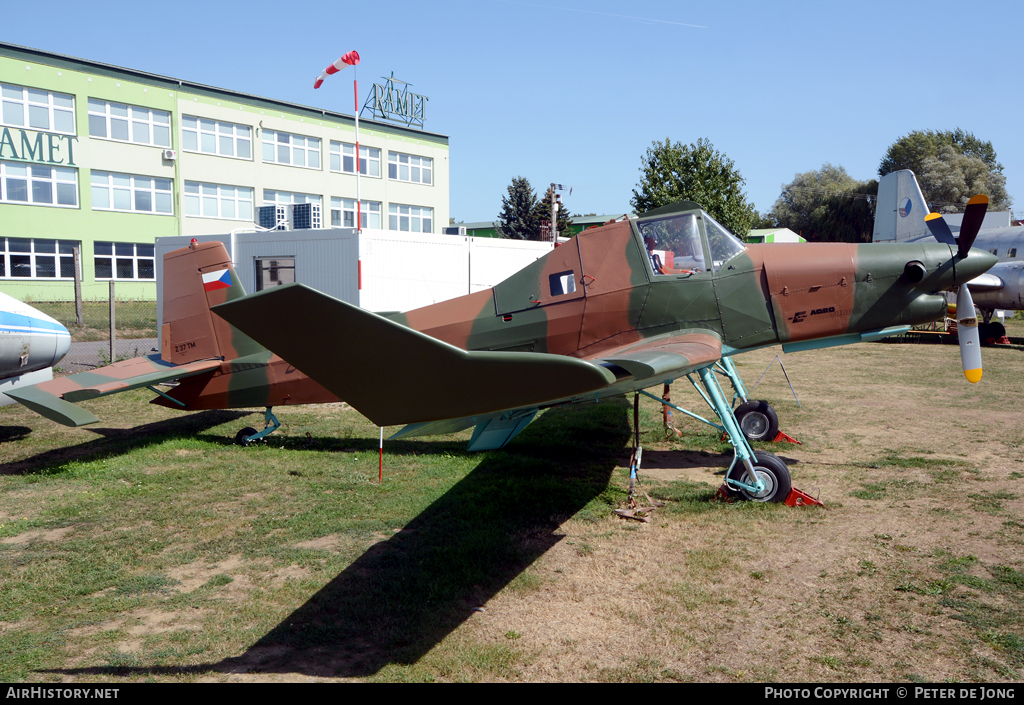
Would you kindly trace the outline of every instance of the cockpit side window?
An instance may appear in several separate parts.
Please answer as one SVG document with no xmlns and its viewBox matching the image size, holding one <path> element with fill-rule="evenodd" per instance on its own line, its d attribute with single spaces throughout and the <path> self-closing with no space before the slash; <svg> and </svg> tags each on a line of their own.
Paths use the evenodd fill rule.
<svg viewBox="0 0 1024 705">
<path fill-rule="evenodd" d="M 640 222 L 637 226 L 644 243 L 655 276 L 690 274 L 705 271 L 706 267 L 703 248 L 695 213 L 685 213 L 664 218 Z"/>
<path fill-rule="evenodd" d="M 725 228 L 705 213 L 704 217 L 705 229 L 708 239 L 714 271 L 717 272 L 725 262 L 746 249 L 742 243 Z"/>
</svg>

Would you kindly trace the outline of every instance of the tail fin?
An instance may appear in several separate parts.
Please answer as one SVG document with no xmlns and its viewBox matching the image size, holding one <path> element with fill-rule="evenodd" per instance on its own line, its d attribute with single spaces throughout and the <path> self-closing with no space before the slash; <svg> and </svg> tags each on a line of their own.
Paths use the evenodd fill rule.
<svg viewBox="0 0 1024 705">
<path fill-rule="evenodd" d="M 178 365 L 219 356 L 228 360 L 263 351 L 263 347 L 210 311 L 213 306 L 245 296 L 245 292 L 222 242 L 193 243 L 188 247 L 165 254 L 163 269 L 163 325 L 161 331 L 161 358 L 166 362 Z"/>
<path fill-rule="evenodd" d="M 879 181 L 878 196 L 872 242 L 904 242 L 931 234 L 924 220 L 929 211 L 913 172 L 909 170 L 902 170 L 887 174 Z"/>
</svg>

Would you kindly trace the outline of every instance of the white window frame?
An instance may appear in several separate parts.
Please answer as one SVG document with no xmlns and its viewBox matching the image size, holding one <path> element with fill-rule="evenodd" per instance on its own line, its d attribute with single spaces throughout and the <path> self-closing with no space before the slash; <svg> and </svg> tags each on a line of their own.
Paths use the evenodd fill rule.
<svg viewBox="0 0 1024 705">
<path fill-rule="evenodd" d="M 54 281 L 61 280 L 74 280 L 74 264 L 73 247 L 80 247 L 80 241 L 28 238 L 0 237 L 0 265 L 2 272 L 0 279 L 17 281 L 32 280 Z M 25 257 L 29 257 L 30 276 L 13 276 L 11 257 Z M 39 276 L 39 259 L 53 259 L 54 276 Z M 11 241 L 28 242 L 28 251 L 13 251 Z"/>
<path fill-rule="evenodd" d="M 320 138 L 273 130 L 263 129 L 261 137 L 263 162 L 316 170 L 321 170 Z M 296 144 L 298 140 L 302 141 L 301 146 Z M 315 160 L 315 164 L 310 163 Z"/>
<path fill-rule="evenodd" d="M 252 141 L 252 126 L 214 120 L 197 116 L 183 115 L 181 119 L 182 129 L 182 138 L 181 145 L 182 151 L 207 154 L 249 161 L 253 160 Z M 244 145 L 248 155 L 239 154 L 240 145 Z"/>
<path fill-rule="evenodd" d="M 337 197 L 331 197 L 331 227 L 340 227 L 353 228 L 355 222 L 356 200 Z M 381 202 L 361 200 L 360 205 L 360 216 L 361 228 L 381 229 Z"/>
<path fill-rule="evenodd" d="M 335 141 L 330 141 L 330 171 L 336 173 L 355 174 L 355 144 Z M 381 178 L 381 149 L 360 145 L 360 157 L 359 161 L 360 175 L 370 178 Z"/>
<path fill-rule="evenodd" d="M 151 243 L 132 243 L 101 241 L 97 241 L 93 243 L 94 265 L 94 277 L 96 281 L 155 281 L 155 245 Z M 101 259 L 110 259 L 110 276 L 100 276 L 98 264 Z M 119 267 L 128 262 L 132 265 L 132 276 L 119 276 Z M 151 277 L 140 276 L 140 264 L 146 264 L 153 274 Z M 98 251 L 106 245 L 110 245 L 110 253 L 104 253 Z"/>
<path fill-rule="evenodd" d="M 173 180 L 166 178 L 108 172 L 92 171 L 90 181 L 92 197 L 92 210 L 141 213 L 174 216 L 173 195 Z M 129 207 L 116 207 L 115 195 L 129 193 Z M 106 206 L 97 206 L 97 193 L 103 190 L 107 195 Z M 148 210 L 137 207 L 141 199 L 148 195 L 152 208 Z M 167 210 L 157 210 L 157 205 L 162 202 L 167 204 Z"/>
<path fill-rule="evenodd" d="M 12 204 L 43 206 L 62 208 L 79 208 L 78 192 L 78 169 L 25 162 L 0 161 L 0 202 Z M 26 200 L 11 198 L 11 186 L 19 182 L 24 182 Z M 41 198 L 44 194 L 44 189 L 48 190 L 50 201 Z M 59 203 L 62 198 L 66 201 L 73 196 L 73 202 Z"/>
<path fill-rule="evenodd" d="M 169 112 L 147 107 L 102 100 L 90 97 L 88 100 L 89 134 L 91 138 L 165 148 L 171 147 L 171 124 Z M 113 136 L 113 125 L 124 121 L 127 137 L 123 138 Z M 103 134 L 94 133 L 95 126 L 98 121 L 103 122 Z M 165 136 L 164 140 L 157 140 L 157 132 Z M 118 114 L 124 108 L 124 115 Z"/>
<path fill-rule="evenodd" d="M 183 214 L 187 217 L 224 219 L 231 220 L 252 221 L 254 217 L 253 189 L 249 187 L 185 181 L 183 192 Z"/>
<path fill-rule="evenodd" d="M 2 83 L 0 87 L 0 124 L 13 127 L 61 134 L 76 135 L 75 118 L 74 95 L 54 92 L 12 84 Z M 70 116 L 71 124 L 69 129 L 56 129 L 56 123 L 58 114 L 65 119 Z M 16 105 L 21 107 L 21 122 L 7 120 L 16 109 Z M 46 127 L 39 126 L 39 109 L 46 109 Z M 21 95 L 17 97 L 12 94 L 20 91 Z"/>
<path fill-rule="evenodd" d="M 388 179 L 397 181 L 427 185 L 433 185 L 433 158 L 388 151 Z"/>
<path fill-rule="evenodd" d="M 433 208 L 391 203 L 389 207 L 389 215 L 388 230 L 410 232 L 433 233 Z M 429 222 L 427 229 L 423 229 L 423 221 Z"/>
<path fill-rule="evenodd" d="M 312 203 L 320 205 L 322 202 L 321 196 L 314 194 L 307 194 L 267 189 L 263 189 L 263 201 L 262 205 L 285 205 L 295 203 Z"/>
</svg>

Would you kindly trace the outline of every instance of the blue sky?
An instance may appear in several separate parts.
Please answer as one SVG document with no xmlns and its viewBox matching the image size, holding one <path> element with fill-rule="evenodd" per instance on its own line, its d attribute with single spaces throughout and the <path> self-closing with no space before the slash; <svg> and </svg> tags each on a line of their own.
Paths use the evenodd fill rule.
<svg viewBox="0 0 1024 705">
<path fill-rule="evenodd" d="M 994 143 L 1017 214 L 1024 213 L 1024 141 L 1020 136 L 1021 90 L 1024 2 L 831 2 L 716 2 L 525 0 L 326 2 L 180 2 L 103 6 L 58 0 L 42 6 L 21 2 L 4 6 L 0 40 L 315 107 L 352 112 L 352 70 L 330 78 L 318 92 L 311 85 L 324 66 L 352 48 L 363 57 L 357 71 L 362 99 L 377 78 L 391 74 L 412 84 L 412 91 L 428 96 L 425 129 L 450 136 L 450 206 L 454 219 L 469 222 L 494 219 L 511 178 L 525 175 L 540 193 L 550 181 L 574 187 L 565 204 L 573 213 L 628 213 L 643 154 L 655 139 L 691 143 L 703 137 L 733 161 L 746 180 L 745 191 L 760 212 L 769 209 L 793 175 L 829 164 L 842 165 L 855 179 L 873 178 L 889 144 L 912 130 L 962 128 Z"/>
</svg>

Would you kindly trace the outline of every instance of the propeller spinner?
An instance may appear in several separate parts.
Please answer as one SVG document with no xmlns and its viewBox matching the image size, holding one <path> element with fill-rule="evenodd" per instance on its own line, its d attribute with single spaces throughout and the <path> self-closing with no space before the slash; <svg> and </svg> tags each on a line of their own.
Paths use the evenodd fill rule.
<svg viewBox="0 0 1024 705">
<path fill-rule="evenodd" d="M 958 335 L 961 359 L 965 376 L 972 384 L 980 381 L 982 374 L 982 365 L 980 349 L 980 338 L 976 313 L 972 298 L 966 282 L 959 286 L 957 297 Z M 933 236 L 939 242 L 959 247 L 953 262 L 966 258 L 980 230 L 987 208 L 989 200 L 986 195 L 975 195 L 969 200 L 962 222 L 959 240 L 954 239 L 948 225 L 939 213 L 930 213 L 925 219 Z"/>
</svg>

